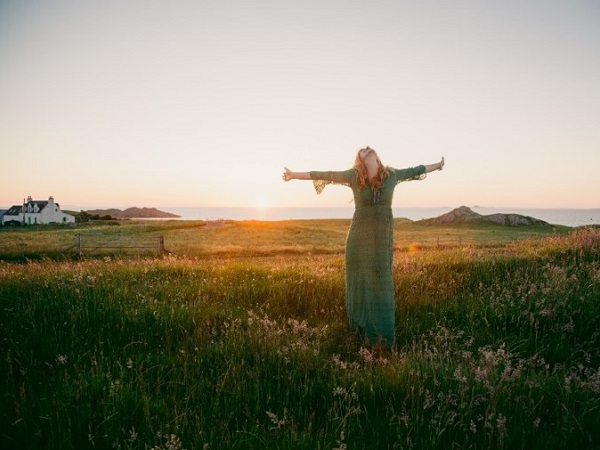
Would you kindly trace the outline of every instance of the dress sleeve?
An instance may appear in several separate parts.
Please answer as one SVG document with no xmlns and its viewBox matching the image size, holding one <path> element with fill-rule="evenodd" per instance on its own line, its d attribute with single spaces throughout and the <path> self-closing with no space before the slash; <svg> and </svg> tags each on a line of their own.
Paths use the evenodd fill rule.
<svg viewBox="0 0 600 450">
<path fill-rule="evenodd" d="M 415 167 L 400 169 L 393 169 L 396 177 L 397 183 L 405 181 L 421 180 L 425 179 L 427 175 L 425 171 L 426 169 L 424 165 L 415 166 Z"/>
<path fill-rule="evenodd" d="M 328 184 L 338 184 L 350 186 L 352 181 L 355 176 L 355 169 L 350 169 L 345 171 L 311 171 L 310 175 L 317 193 L 319 195 Z"/>
</svg>

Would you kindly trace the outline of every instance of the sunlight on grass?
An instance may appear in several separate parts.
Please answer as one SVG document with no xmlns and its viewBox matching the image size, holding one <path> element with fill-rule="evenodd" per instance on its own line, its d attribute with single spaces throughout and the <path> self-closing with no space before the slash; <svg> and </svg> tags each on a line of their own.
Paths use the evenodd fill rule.
<svg viewBox="0 0 600 450">
<path fill-rule="evenodd" d="M 397 303 L 397 352 L 382 354 L 364 346 L 346 327 L 343 254 L 220 257 L 217 253 L 208 258 L 178 255 L 123 259 L 111 256 L 73 261 L 40 260 L 23 263 L 0 263 L 0 329 L 1 363 L 0 443 L 6 448 L 124 448 L 128 449 L 217 448 L 492 448 L 595 448 L 600 441 L 600 301 L 600 230 L 591 229 L 493 247 L 462 247 L 396 252 L 393 269 Z M 244 224 L 246 231 L 263 224 Z"/>
</svg>

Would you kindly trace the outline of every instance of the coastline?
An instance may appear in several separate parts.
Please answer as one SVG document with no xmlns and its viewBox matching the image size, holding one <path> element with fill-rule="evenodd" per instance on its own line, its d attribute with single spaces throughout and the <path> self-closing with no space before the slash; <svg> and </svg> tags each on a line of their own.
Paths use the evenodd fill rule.
<svg viewBox="0 0 600 450">
<path fill-rule="evenodd" d="M 182 217 L 176 220 L 215 220 L 219 219 L 234 220 L 264 220 L 333 219 L 351 219 L 354 211 L 353 207 L 326 208 L 322 207 L 311 208 L 295 207 L 260 208 L 246 207 L 179 207 L 159 206 L 158 209 L 176 214 Z M 483 215 L 498 213 L 513 213 L 531 217 L 542 220 L 554 225 L 563 225 L 571 227 L 600 224 L 600 208 L 586 209 L 518 208 L 471 207 L 473 211 Z M 394 218 L 407 218 L 414 221 L 431 218 L 450 212 L 455 207 L 436 207 L 410 208 L 392 207 Z"/>
<path fill-rule="evenodd" d="M 291 220 L 329 219 L 351 219 L 354 211 L 354 207 L 279 207 L 267 208 L 245 207 L 190 207 L 156 206 L 155 209 L 181 216 L 177 218 L 156 218 L 152 220 L 261 220 L 268 221 Z M 572 227 L 591 225 L 600 225 L 600 208 L 510 208 L 471 206 L 472 210 L 482 215 L 488 215 L 498 213 L 511 214 L 517 214 L 543 220 L 553 225 L 562 225 Z M 447 213 L 457 207 L 422 207 L 414 208 L 392 207 L 394 218 L 406 218 L 414 221 L 433 218 Z M 65 205 L 64 210 L 76 211 L 98 209 L 98 207 L 89 207 L 77 205 Z"/>
</svg>

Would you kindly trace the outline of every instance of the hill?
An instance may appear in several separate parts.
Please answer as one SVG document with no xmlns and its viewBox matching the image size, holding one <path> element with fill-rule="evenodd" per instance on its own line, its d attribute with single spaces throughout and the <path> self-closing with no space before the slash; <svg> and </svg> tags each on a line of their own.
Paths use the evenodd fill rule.
<svg viewBox="0 0 600 450">
<path fill-rule="evenodd" d="M 98 215 L 100 216 L 109 215 L 114 218 L 120 219 L 125 218 L 179 218 L 180 216 L 172 213 L 161 211 L 155 208 L 141 207 L 143 208 L 134 207 L 123 210 L 113 208 L 109 209 L 103 209 L 87 210 L 85 212 L 91 215 Z"/>
<path fill-rule="evenodd" d="M 511 213 L 497 213 L 489 215 L 482 215 L 477 213 L 465 206 L 462 206 L 435 218 L 423 219 L 417 222 L 429 225 L 454 224 L 482 222 L 486 222 L 515 227 L 536 225 L 540 226 L 551 226 L 548 222 L 528 216 Z"/>
</svg>

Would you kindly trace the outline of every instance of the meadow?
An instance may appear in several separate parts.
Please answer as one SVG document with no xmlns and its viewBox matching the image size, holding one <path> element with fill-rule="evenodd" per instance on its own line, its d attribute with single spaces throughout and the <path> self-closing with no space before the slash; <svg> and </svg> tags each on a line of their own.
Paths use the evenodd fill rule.
<svg viewBox="0 0 600 450">
<path fill-rule="evenodd" d="M 213 226 L 204 222 L 165 221 L 73 228 L 0 229 L 0 447 L 13 449 L 451 449 L 600 449 L 600 228 L 538 228 L 516 229 L 494 226 L 426 227 L 400 220 L 396 221 L 394 270 L 397 351 L 381 353 L 365 346 L 346 326 L 343 246 L 348 220 L 269 222 L 229 222 Z M 170 253 L 97 251 L 81 255 L 68 250 L 76 234 L 137 241 L 161 234 Z"/>
</svg>

